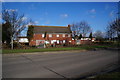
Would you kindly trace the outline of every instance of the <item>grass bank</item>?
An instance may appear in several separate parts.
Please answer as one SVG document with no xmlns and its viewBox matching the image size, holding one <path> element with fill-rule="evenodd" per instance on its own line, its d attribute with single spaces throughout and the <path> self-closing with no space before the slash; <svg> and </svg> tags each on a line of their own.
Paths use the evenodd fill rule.
<svg viewBox="0 0 120 80">
<path fill-rule="evenodd" d="M 96 76 L 94 79 L 94 80 L 98 80 L 109 79 L 116 80 L 120 80 L 120 72 L 111 72 L 113 73 L 108 73 Z"/>
<path fill-rule="evenodd" d="M 70 47 L 54 48 L 38 48 L 24 49 L 12 49 L 14 50 L 8 49 L 3 49 L 2 52 L 3 54 L 12 53 L 24 53 L 37 52 L 44 52 L 57 51 L 62 51 L 75 50 L 87 50 L 97 48 L 104 48 L 109 46 L 97 45 L 84 45 L 84 46 Z"/>
</svg>

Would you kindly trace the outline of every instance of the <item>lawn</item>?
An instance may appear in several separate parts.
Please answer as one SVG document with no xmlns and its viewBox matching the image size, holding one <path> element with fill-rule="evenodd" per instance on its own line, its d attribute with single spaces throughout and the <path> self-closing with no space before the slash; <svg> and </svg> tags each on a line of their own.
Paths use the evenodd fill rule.
<svg viewBox="0 0 120 80">
<path fill-rule="evenodd" d="M 57 51 L 62 51 L 75 50 L 87 50 L 97 48 L 104 48 L 109 46 L 94 45 L 84 45 L 84 46 L 70 47 L 54 48 L 38 48 L 24 49 L 12 49 L 14 50 L 8 49 L 3 49 L 2 52 L 3 54 L 10 53 L 27 53 L 30 52 L 28 53 L 33 52 L 44 52 Z"/>
<path fill-rule="evenodd" d="M 105 80 L 109 79 L 116 80 L 120 80 L 120 72 L 111 72 L 113 73 L 108 73 L 96 76 L 94 79 L 96 80 L 99 79 L 97 80 L 107 79 Z"/>
</svg>

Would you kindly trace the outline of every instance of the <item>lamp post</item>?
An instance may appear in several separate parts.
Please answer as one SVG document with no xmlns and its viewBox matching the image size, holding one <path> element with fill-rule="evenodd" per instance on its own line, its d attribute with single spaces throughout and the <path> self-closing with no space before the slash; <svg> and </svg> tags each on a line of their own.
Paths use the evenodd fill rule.
<svg viewBox="0 0 120 80">
<path fill-rule="evenodd" d="M 118 41 L 120 41 L 120 32 L 119 34 L 120 30 L 119 22 L 120 16 L 119 17 L 120 12 L 119 8 L 120 6 L 120 1 L 118 2 L 118 6 L 117 19 L 117 33 Z"/>
</svg>

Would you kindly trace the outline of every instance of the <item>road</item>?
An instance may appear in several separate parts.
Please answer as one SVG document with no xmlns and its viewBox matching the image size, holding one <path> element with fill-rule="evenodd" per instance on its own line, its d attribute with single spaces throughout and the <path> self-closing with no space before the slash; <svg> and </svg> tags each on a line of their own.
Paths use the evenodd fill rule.
<svg viewBox="0 0 120 80">
<path fill-rule="evenodd" d="M 110 68 L 116 67 L 116 63 L 118 60 L 118 53 L 117 51 L 105 50 L 98 50 L 96 51 L 70 51 L 52 52 L 43 52 L 29 53 L 23 54 L 25 53 L 15 54 L 4 54 L 3 57 L 3 78 L 74 78 L 81 77 L 86 75 L 95 73 L 103 71 L 107 69 L 112 69 Z"/>
</svg>

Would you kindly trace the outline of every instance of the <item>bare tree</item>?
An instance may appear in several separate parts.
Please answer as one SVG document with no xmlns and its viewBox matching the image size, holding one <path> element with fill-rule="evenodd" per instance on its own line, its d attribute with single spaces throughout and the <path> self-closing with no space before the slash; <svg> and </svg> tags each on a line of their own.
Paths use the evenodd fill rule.
<svg viewBox="0 0 120 80">
<path fill-rule="evenodd" d="M 11 49 L 13 49 L 13 40 L 17 39 L 18 35 L 20 35 L 21 31 L 23 31 L 28 23 L 28 21 L 27 21 L 25 16 L 23 15 L 18 15 L 18 14 L 17 10 L 11 10 L 13 9 L 7 10 L 8 9 L 2 11 L 2 18 L 4 22 L 5 25 L 6 23 L 9 24 L 9 27 L 6 28 L 6 32 L 10 32 L 5 34 L 10 34 L 11 44 L 10 42 L 11 46 Z"/>
<path fill-rule="evenodd" d="M 73 23 L 75 24 L 70 25 L 70 27 L 72 31 L 72 36 L 74 37 L 79 35 L 81 30 L 81 28 L 78 23 Z"/>
<path fill-rule="evenodd" d="M 86 34 L 91 32 L 91 28 L 87 22 L 85 21 L 81 21 L 80 23 L 81 31 L 82 35 L 83 33 L 83 37 L 86 37 Z"/>
<path fill-rule="evenodd" d="M 120 19 L 116 19 L 113 21 L 111 21 L 107 27 L 106 31 L 107 35 L 107 37 L 111 39 L 115 37 L 116 36 L 117 36 L 119 40 L 120 30 Z"/>
<path fill-rule="evenodd" d="M 33 37 L 34 33 L 33 30 L 34 32 L 34 27 L 33 26 L 35 23 L 31 20 L 30 19 L 27 31 L 27 36 L 29 43 Z"/>
<path fill-rule="evenodd" d="M 102 41 L 104 37 L 103 32 L 102 32 L 99 30 L 98 30 L 92 35 L 97 39 L 95 40 Z"/>
<path fill-rule="evenodd" d="M 110 22 L 106 29 L 106 37 L 110 39 L 108 40 L 112 40 L 114 37 L 116 33 L 116 31 L 114 30 L 112 25 L 111 24 Z"/>
<path fill-rule="evenodd" d="M 116 34 L 118 38 L 119 38 L 120 32 L 120 18 L 118 18 L 114 20 L 111 25 L 113 30 L 116 31 Z M 120 39 L 119 39 L 119 40 L 120 40 Z"/>
<path fill-rule="evenodd" d="M 79 36 L 81 33 L 83 37 L 86 37 L 86 34 L 91 32 L 91 28 L 87 22 L 85 21 L 80 21 L 82 22 L 72 24 L 71 27 L 71 29 L 73 33 L 72 32 L 73 37 L 78 36 Z"/>
</svg>

